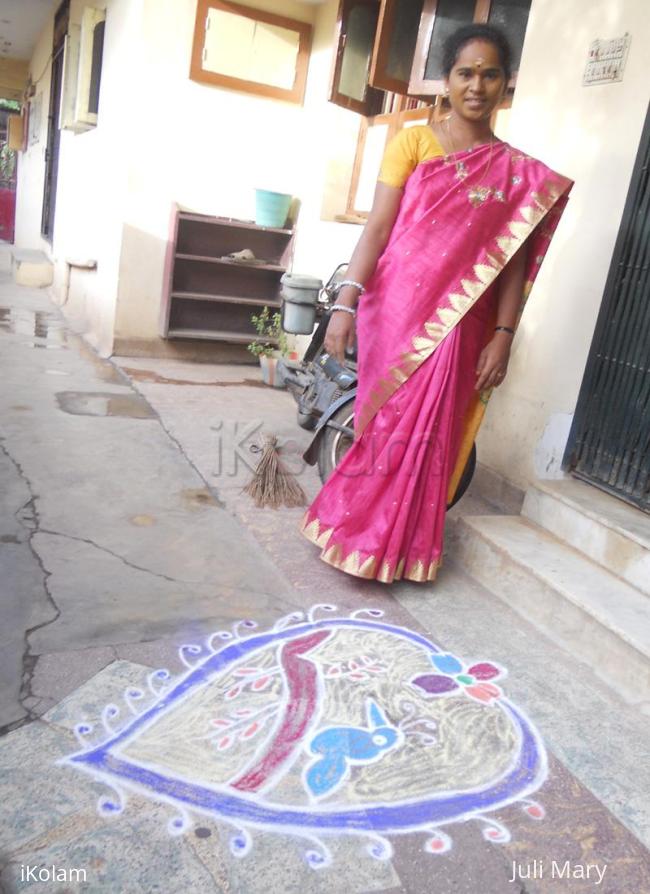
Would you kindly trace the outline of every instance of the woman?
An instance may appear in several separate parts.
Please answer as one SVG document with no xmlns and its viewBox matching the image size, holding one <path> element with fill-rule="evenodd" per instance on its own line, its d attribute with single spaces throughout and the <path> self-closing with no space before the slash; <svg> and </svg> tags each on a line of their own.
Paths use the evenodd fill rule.
<svg viewBox="0 0 650 894">
<path fill-rule="evenodd" d="M 325 349 L 340 359 L 355 339 L 355 308 L 360 297 L 357 319 L 359 385 L 355 406 L 355 441 L 307 512 L 302 532 L 322 549 L 321 559 L 352 575 L 388 582 L 402 578 L 418 581 L 433 580 L 441 561 L 445 510 L 460 478 L 492 388 L 504 381 L 517 320 L 565 204 L 571 182 L 492 135 L 489 118 L 502 99 L 510 77 L 510 49 L 501 32 L 489 26 L 470 25 L 450 35 L 444 50 L 445 83 L 452 114 L 441 124 L 403 129 L 386 150 L 370 216 L 348 268 L 346 284 L 339 292 L 326 335 Z"/>
</svg>

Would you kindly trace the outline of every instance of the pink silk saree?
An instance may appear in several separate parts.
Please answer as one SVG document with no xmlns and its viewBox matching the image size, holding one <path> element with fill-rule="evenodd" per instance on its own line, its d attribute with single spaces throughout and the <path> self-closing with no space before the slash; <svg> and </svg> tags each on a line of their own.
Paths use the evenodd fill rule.
<svg viewBox="0 0 650 894">
<path fill-rule="evenodd" d="M 441 561 L 446 502 L 453 496 L 490 396 L 475 390 L 476 366 L 480 352 L 492 337 L 496 311 L 494 282 L 518 249 L 527 243 L 527 263 L 522 308 L 537 274 L 567 200 L 572 182 L 504 142 L 485 146 L 447 158 L 439 157 L 419 164 L 408 179 L 391 236 L 360 301 L 357 321 L 359 384 L 355 406 L 355 441 L 306 513 L 301 531 L 320 548 L 322 560 L 352 575 L 387 582 L 403 578 L 416 581 L 433 580 Z"/>
</svg>

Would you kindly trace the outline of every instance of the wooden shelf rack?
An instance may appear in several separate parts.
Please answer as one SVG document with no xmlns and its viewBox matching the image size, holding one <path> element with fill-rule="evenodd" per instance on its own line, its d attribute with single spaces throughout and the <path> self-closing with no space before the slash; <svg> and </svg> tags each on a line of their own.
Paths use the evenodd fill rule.
<svg viewBox="0 0 650 894">
<path fill-rule="evenodd" d="M 172 215 L 165 270 L 165 285 L 160 316 L 160 335 L 165 338 L 210 339 L 237 344 L 248 344 L 256 335 L 250 316 L 266 307 L 280 309 L 280 280 L 290 263 L 294 233 L 293 228 L 260 227 L 252 222 L 186 212 L 175 207 Z M 249 248 L 255 256 L 255 261 L 235 261 L 227 255 Z"/>
</svg>

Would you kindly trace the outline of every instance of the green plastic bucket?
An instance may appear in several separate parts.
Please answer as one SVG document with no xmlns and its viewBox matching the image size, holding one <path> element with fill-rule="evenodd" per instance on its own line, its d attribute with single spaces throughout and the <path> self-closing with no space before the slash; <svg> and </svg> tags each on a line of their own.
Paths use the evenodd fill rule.
<svg viewBox="0 0 650 894">
<path fill-rule="evenodd" d="M 255 221 L 257 225 L 280 228 L 284 227 L 289 211 L 292 199 L 291 195 L 269 191 L 268 190 L 256 189 L 256 208 Z"/>
</svg>

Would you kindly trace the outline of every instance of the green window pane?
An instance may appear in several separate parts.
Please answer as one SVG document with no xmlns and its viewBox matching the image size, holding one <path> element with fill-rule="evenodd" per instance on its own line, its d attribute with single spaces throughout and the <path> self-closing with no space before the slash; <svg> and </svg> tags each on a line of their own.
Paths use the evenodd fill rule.
<svg viewBox="0 0 650 894">
<path fill-rule="evenodd" d="M 526 28 L 532 0 L 492 0 L 488 23 L 502 29 L 510 44 L 512 51 L 512 71 L 517 71 L 519 67 Z"/>
<path fill-rule="evenodd" d="M 365 98 L 372 51 L 378 18 L 378 4 L 360 4 L 352 7 L 346 23 L 346 37 L 339 82 L 339 93 L 362 102 Z"/>
<path fill-rule="evenodd" d="M 475 9 L 475 0 L 438 0 L 429 49 L 425 69 L 425 80 L 439 80 L 443 79 L 442 62 L 442 48 L 448 36 L 455 31 L 458 27 L 472 23 Z"/>
<path fill-rule="evenodd" d="M 408 83 L 417 39 L 423 4 L 423 0 L 400 0 L 396 5 L 396 14 L 393 21 L 393 27 L 390 40 L 387 67 L 388 76 Z"/>
</svg>

